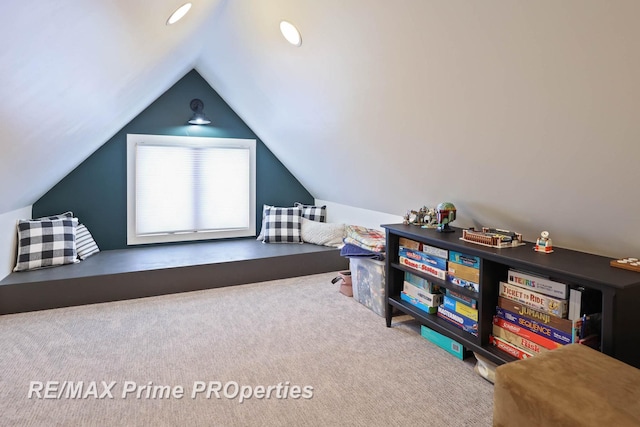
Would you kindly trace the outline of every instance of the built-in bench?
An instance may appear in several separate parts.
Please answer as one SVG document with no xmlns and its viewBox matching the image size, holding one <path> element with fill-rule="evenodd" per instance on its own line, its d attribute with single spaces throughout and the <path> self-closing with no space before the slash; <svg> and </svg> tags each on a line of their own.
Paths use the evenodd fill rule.
<svg viewBox="0 0 640 427">
<path fill-rule="evenodd" d="M 176 293 L 199 290 L 343 270 L 348 268 L 348 259 L 341 257 L 339 249 L 311 244 L 266 244 L 251 238 L 233 240 L 141 247 L 128 249 L 103 251 L 93 255 L 80 263 L 11 274 L 0 282 L 0 314 L 15 313 Z"/>
</svg>

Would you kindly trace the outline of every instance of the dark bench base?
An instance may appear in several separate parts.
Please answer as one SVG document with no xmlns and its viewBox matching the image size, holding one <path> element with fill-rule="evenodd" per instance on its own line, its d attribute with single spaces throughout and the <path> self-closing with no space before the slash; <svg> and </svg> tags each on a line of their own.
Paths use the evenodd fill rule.
<svg viewBox="0 0 640 427">
<path fill-rule="evenodd" d="M 272 280 L 348 269 L 348 260 L 340 256 L 338 249 L 308 244 L 265 244 L 252 239 L 222 241 L 146 247 L 100 252 L 77 264 L 11 274 L 0 282 L 0 314 L 7 314 L 176 293 Z"/>
</svg>

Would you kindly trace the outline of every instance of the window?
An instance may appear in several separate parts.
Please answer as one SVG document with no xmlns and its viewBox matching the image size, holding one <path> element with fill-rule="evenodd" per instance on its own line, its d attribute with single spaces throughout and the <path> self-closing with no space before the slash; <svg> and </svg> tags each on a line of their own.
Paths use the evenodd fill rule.
<svg viewBox="0 0 640 427">
<path fill-rule="evenodd" d="M 251 236 L 255 235 L 255 140 L 194 137 L 127 134 L 127 243 L 131 245 L 140 244 Z"/>
</svg>

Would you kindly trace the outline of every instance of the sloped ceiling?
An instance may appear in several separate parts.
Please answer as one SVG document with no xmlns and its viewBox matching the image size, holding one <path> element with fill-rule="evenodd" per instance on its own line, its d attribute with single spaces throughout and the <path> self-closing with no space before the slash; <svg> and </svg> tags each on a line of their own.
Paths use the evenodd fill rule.
<svg viewBox="0 0 640 427">
<path fill-rule="evenodd" d="M 34 0 L 5 5 L 0 54 L 0 213 L 29 205 L 194 66 L 316 198 L 398 215 L 409 209 L 451 200 L 458 208 L 460 226 L 479 225 L 515 229 L 532 241 L 542 229 L 549 229 L 555 244 L 615 256 L 640 255 L 638 213 L 640 205 L 634 189 L 640 177 L 636 163 L 639 156 L 640 66 L 640 3 L 634 0 L 496 1 L 487 2 L 412 0 L 395 2 L 360 0 L 197 0 L 188 16 L 173 27 L 164 26 L 168 14 L 182 3 L 168 0 L 153 1 L 95 0 L 84 2 Z M 288 19 L 301 29 L 303 41 L 299 49 L 287 44 L 278 33 L 279 20 Z"/>
<path fill-rule="evenodd" d="M 193 67 L 200 52 L 200 40 L 197 36 L 197 29 L 213 12 L 218 0 L 202 0 L 194 4 L 193 12 L 177 24 L 170 26 L 165 25 L 168 17 L 181 3 L 174 0 L 94 0 L 83 2 L 67 0 L 29 0 L 3 3 L 3 23 L 0 27 L 0 130 L 0 213 L 30 205 Z"/>
</svg>

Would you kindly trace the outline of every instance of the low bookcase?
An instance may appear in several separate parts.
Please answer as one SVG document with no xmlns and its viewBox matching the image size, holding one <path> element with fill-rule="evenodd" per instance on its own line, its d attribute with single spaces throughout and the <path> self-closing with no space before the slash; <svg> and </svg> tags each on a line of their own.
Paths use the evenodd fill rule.
<svg viewBox="0 0 640 427">
<path fill-rule="evenodd" d="M 611 258 L 555 247 L 552 254 L 544 254 L 533 250 L 534 243 L 528 242 L 522 246 L 499 249 L 475 244 L 461 240 L 462 229 L 454 227 L 452 233 L 441 233 L 436 230 L 401 224 L 387 224 L 382 226 L 386 231 L 386 265 L 385 314 L 387 327 L 391 327 L 394 314 L 408 314 L 427 327 L 461 344 L 468 349 L 499 365 L 516 360 L 516 358 L 494 347 L 490 342 L 493 321 L 498 301 L 500 281 L 506 281 L 509 269 L 522 270 L 566 284 L 571 288 L 588 289 L 592 306 L 594 299 L 602 314 L 601 319 L 600 350 L 604 353 L 640 369 L 640 342 L 637 331 L 640 326 L 640 273 L 611 267 Z M 450 289 L 477 301 L 478 318 L 477 335 L 472 334 L 433 314 L 429 314 L 401 298 L 405 272 L 420 276 L 444 288 Z M 402 264 L 399 259 L 400 238 L 405 238 L 437 248 L 462 253 L 479 258 L 479 287 L 477 291 L 464 288 Z"/>
</svg>

